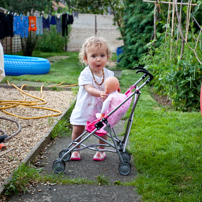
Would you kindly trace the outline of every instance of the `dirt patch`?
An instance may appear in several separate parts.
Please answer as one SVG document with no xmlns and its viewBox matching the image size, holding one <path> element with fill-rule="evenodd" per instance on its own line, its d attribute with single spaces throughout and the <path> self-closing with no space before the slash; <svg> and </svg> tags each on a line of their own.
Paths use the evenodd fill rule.
<svg viewBox="0 0 202 202">
<path fill-rule="evenodd" d="M 51 64 L 52 63 L 57 62 L 61 60 L 69 58 L 69 56 L 55 56 L 47 58 Z"/>
<path fill-rule="evenodd" d="M 156 93 L 153 93 L 155 92 L 151 89 L 150 93 L 151 93 L 152 98 L 162 106 L 163 106 L 167 107 L 165 106 L 172 107 L 172 102 L 168 97 L 168 96 L 163 95 L 161 96 Z"/>
</svg>

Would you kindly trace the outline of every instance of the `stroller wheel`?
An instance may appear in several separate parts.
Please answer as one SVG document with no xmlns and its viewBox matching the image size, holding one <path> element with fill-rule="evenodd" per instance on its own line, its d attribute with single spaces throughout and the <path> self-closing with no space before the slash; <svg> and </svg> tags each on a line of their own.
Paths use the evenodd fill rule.
<svg viewBox="0 0 202 202">
<path fill-rule="evenodd" d="M 118 169 L 120 174 L 125 176 L 130 174 L 131 170 L 131 164 L 127 162 L 123 162 L 125 163 L 121 163 L 120 162 L 119 167 Z"/>
<path fill-rule="evenodd" d="M 68 149 L 64 149 L 60 151 L 59 156 L 60 160 L 62 157 L 64 158 L 62 160 L 66 162 L 67 161 L 69 160 L 71 156 L 71 152 L 69 153 L 67 153 L 68 151 Z M 63 156 L 66 152 L 67 154 L 63 157 Z"/>
<path fill-rule="evenodd" d="M 62 159 L 61 161 L 59 158 L 57 159 L 53 162 L 52 168 L 55 173 L 58 174 L 62 173 L 65 169 L 66 164 L 65 163 Z"/>
<path fill-rule="evenodd" d="M 121 156 L 122 156 L 124 162 L 128 162 L 129 163 L 131 159 L 131 154 L 127 151 L 123 152 L 121 152 Z"/>
</svg>

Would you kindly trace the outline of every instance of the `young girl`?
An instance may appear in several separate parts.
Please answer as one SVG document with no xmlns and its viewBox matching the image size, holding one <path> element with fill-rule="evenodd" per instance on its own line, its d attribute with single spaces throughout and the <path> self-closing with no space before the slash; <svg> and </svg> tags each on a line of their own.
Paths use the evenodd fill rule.
<svg viewBox="0 0 202 202">
<path fill-rule="evenodd" d="M 102 107 L 103 101 L 108 97 L 104 90 L 104 83 L 105 79 L 111 76 L 115 76 L 113 72 L 105 68 L 106 63 L 111 56 L 111 52 L 107 43 L 104 39 L 97 37 L 89 37 L 84 43 L 79 54 L 80 61 L 88 65 L 81 73 L 78 80 L 79 90 L 77 97 L 77 101 L 74 109 L 71 115 L 70 119 L 70 123 L 73 125 L 72 140 L 74 140 L 81 135 L 84 131 L 87 120 L 91 122 L 96 120 L 96 113 L 100 112 Z M 99 161 L 103 161 L 106 157 L 106 153 L 98 151 L 94 156 L 93 160 Z M 71 156 L 71 160 L 81 160 L 80 153 L 79 151 L 74 151 Z M 105 144 L 104 141 L 99 140 L 99 144 Z M 104 147 L 100 145 L 99 149 L 104 149 Z M 107 136 L 102 136 L 103 139 L 107 139 Z"/>
</svg>

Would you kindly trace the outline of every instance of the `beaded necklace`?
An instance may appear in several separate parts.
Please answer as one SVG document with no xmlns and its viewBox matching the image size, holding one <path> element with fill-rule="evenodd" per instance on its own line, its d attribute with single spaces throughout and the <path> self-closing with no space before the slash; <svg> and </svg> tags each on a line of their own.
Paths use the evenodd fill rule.
<svg viewBox="0 0 202 202">
<path fill-rule="evenodd" d="M 93 79 L 96 84 L 100 86 L 104 83 L 105 77 L 104 70 L 102 68 L 103 77 L 102 82 L 100 84 L 98 83 L 97 82 L 95 79 L 94 73 L 93 72 L 91 68 L 90 68 L 93 78 Z"/>
</svg>

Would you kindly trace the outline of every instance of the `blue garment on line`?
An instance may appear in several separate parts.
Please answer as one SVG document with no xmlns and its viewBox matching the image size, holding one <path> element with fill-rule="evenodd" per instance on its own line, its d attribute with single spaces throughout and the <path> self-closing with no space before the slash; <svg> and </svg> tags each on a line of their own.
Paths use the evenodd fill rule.
<svg viewBox="0 0 202 202">
<path fill-rule="evenodd" d="M 50 30 L 50 21 L 49 16 L 46 20 L 43 16 L 43 28 L 49 28 Z"/>
<path fill-rule="evenodd" d="M 14 16 L 13 19 L 13 29 L 14 35 L 20 35 L 21 38 L 25 38 L 23 37 L 27 38 L 28 37 L 28 33 L 29 23 L 28 16 Z"/>
<path fill-rule="evenodd" d="M 36 29 L 36 34 L 39 35 L 39 34 L 43 35 L 43 22 L 42 17 L 37 17 L 36 21 L 37 31 Z"/>
<path fill-rule="evenodd" d="M 22 39 L 23 38 L 25 37 L 26 39 L 28 36 L 28 34 L 29 30 L 28 32 L 29 27 L 29 23 L 28 16 L 22 16 L 21 23 L 21 35 L 20 33 Z"/>
<path fill-rule="evenodd" d="M 20 35 L 21 33 L 21 16 L 14 16 L 13 21 L 13 27 L 14 35 Z"/>
<path fill-rule="evenodd" d="M 55 16 L 51 16 L 50 23 L 50 24 L 55 25 L 56 25 L 56 21 Z"/>
</svg>

